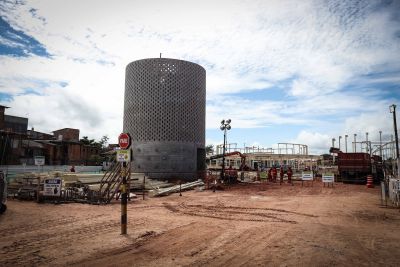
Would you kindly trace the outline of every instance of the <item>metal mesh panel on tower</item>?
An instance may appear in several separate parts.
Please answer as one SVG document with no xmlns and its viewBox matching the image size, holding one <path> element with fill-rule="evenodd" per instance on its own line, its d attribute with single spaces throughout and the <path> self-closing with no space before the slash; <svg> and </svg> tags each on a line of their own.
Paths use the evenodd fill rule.
<svg viewBox="0 0 400 267">
<path fill-rule="evenodd" d="M 132 137 L 134 160 L 133 165 L 134 171 L 172 173 L 176 176 L 180 173 L 196 173 L 197 149 L 204 149 L 205 137 L 205 70 L 198 64 L 180 60 L 163 58 L 154 58 L 135 61 L 129 64 L 126 69 L 125 101 L 124 112 L 124 132 L 129 132 Z M 179 166 L 186 163 L 186 167 Z"/>
</svg>

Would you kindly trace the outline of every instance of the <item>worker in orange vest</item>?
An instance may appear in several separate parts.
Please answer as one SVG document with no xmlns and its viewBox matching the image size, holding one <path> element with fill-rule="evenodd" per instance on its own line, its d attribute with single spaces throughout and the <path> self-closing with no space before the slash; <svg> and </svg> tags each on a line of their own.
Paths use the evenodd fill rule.
<svg viewBox="0 0 400 267">
<path fill-rule="evenodd" d="M 277 170 L 275 166 L 272 168 L 272 174 L 273 182 L 276 182 L 277 180 Z"/>
<path fill-rule="evenodd" d="M 288 183 L 292 183 L 291 179 L 292 177 L 293 172 L 292 171 L 291 167 L 288 167 L 287 173 L 288 179 Z"/>
<path fill-rule="evenodd" d="M 284 172 L 283 166 L 281 166 L 280 169 L 280 184 L 284 183 L 283 182 Z"/>
</svg>

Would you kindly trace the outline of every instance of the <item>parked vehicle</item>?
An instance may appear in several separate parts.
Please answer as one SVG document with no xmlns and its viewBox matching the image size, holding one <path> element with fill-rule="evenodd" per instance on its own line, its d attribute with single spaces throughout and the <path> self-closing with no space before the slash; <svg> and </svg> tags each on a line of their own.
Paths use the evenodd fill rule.
<svg viewBox="0 0 400 267">
<path fill-rule="evenodd" d="M 375 155 L 371 157 L 369 153 L 346 153 L 338 152 L 338 159 L 337 163 L 340 176 L 343 182 L 352 183 L 361 183 L 363 184 L 367 182 L 367 176 L 371 174 L 374 178 L 374 183 L 378 183 L 384 178 L 383 175 L 382 158 Z"/>
</svg>

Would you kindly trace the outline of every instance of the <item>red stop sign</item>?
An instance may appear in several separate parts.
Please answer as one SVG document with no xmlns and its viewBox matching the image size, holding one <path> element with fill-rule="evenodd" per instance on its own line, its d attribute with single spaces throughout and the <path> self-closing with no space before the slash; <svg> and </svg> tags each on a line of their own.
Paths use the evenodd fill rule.
<svg viewBox="0 0 400 267">
<path fill-rule="evenodd" d="M 128 149 L 130 147 L 131 143 L 131 139 L 129 134 L 127 133 L 121 133 L 118 138 L 118 142 L 121 149 Z"/>
</svg>

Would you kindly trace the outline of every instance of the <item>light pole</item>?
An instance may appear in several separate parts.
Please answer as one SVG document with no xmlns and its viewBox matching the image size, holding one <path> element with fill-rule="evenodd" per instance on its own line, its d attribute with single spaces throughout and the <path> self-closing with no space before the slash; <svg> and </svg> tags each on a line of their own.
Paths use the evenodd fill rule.
<svg viewBox="0 0 400 267">
<path fill-rule="evenodd" d="M 394 138 L 393 134 L 391 134 L 391 138 L 390 141 L 391 139 L 390 152 L 390 156 L 393 160 L 394 158 Z"/>
<path fill-rule="evenodd" d="M 347 140 L 348 136 L 346 133 L 345 138 L 345 151 L 347 154 Z"/>
<path fill-rule="evenodd" d="M 222 119 L 220 128 L 223 132 L 224 130 L 224 137 L 223 150 L 222 167 L 221 173 L 220 176 L 221 180 L 224 180 L 225 162 L 225 158 L 226 140 L 226 132 L 231 129 L 230 122 L 231 124 L 231 119 L 227 119 L 229 120 L 223 120 Z"/>
<path fill-rule="evenodd" d="M 366 132 L 366 153 L 368 153 L 368 132 Z"/>
<path fill-rule="evenodd" d="M 339 152 L 341 149 L 341 143 L 340 143 L 342 136 L 339 136 L 338 143 L 339 141 Z"/>
<path fill-rule="evenodd" d="M 354 153 L 356 153 L 356 140 L 357 134 L 354 134 Z"/>
<path fill-rule="evenodd" d="M 332 150 L 332 161 L 333 165 L 335 162 L 335 158 L 334 151 Z M 336 140 L 335 138 L 332 138 L 332 148 L 333 150 L 334 149 L 334 145 Z"/>
<path fill-rule="evenodd" d="M 380 145 L 380 156 L 382 159 L 382 131 L 379 131 L 379 135 Z"/>
<path fill-rule="evenodd" d="M 393 113 L 394 128 L 395 136 L 396 151 L 397 163 L 397 178 L 400 178 L 400 160 L 399 151 L 398 134 L 397 130 L 396 113 L 396 105 L 394 104 L 390 106 L 390 112 Z"/>
</svg>

